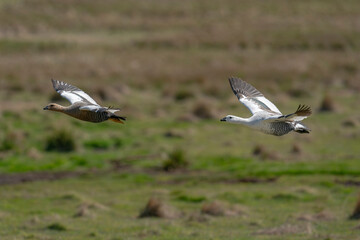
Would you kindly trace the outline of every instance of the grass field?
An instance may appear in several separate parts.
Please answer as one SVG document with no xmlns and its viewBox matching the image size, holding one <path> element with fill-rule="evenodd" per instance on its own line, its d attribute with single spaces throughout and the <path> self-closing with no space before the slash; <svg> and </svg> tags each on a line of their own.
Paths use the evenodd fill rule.
<svg viewBox="0 0 360 240">
<path fill-rule="evenodd" d="M 360 177 L 360 113 L 358 109 L 360 85 L 359 77 L 360 47 L 360 5 L 354 0 L 341 3 L 335 0 L 297 1 L 276 0 L 266 1 L 213 1 L 167 1 L 163 0 L 117 1 L 48 1 L 0 0 L 0 239 L 221 239 L 359 239 L 360 222 L 349 219 L 358 200 Z M 218 120 L 228 114 L 249 116 L 247 109 L 238 102 L 227 82 L 229 76 L 238 76 L 251 83 L 276 104 L 283 113 L 293 112 L 301 103 L 312 107 L 314 114 L 304 122 L 313 131 L 307 135 L 291 133 L 282 137 L 269 136 L 241 126 L 223 123 Z M 69 104 L 55 93 L 50 82 L 51 78 L 68 82 L 84 90 L 105 106 L 112 105 L 123 109 L 120 113 L 128 118 L 125 125 L 108 122 L 97 124 L 82 122 L 61 114 L 41 110 L 50 102 Z M 150 199 L 160 204 L 160 217 L 137 218 Z M 326 104 L 328 111 L 321 111 Z"/>
</svg>

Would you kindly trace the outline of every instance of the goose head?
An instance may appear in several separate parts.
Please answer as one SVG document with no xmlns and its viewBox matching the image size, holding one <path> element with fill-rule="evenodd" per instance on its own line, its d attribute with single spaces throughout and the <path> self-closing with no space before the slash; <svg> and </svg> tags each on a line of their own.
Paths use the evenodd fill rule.
<svg viewBox="0 0 360 240">
<path fill-rule="evenodd" d="M 62 111 L 63 109 L 64 108 L 60 105 L 55 103 L 51 103 L 49 104 L 43 108 L 43 110 L 58 111 Z"/>
</svg>

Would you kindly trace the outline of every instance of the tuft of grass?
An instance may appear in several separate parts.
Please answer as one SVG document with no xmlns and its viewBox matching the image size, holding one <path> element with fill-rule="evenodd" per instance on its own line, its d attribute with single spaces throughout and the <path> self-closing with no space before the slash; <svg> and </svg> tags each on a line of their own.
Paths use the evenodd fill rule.
<svg viewBox="0 0 360 240">
<path fill-rule="evenodd" d="M 8 151 L 12 150 L 16 148 L 16 143 L 14 139 L 14 138 L 9 137 L 9 135 L 8 135 L 1 141 L 0 146 L 0 151 Z"/>
<path fill-rule="evenodd" d="M 103 139 L 94 139 L 86 141 L 85 140 L 84 145 L 85 147 L 90 148 L 97 150 L 104 150 L 109 149 L 112 145 L 112 144 L 109 140 Z"/>
<path fill-rule="evenodd" d="M 244 214 L 244 211 L 239 208 L 239 207 L 235 205 L 231 206 L 222 202 L 217 201 L 213 201 L 213 202 L 206 203 L 202 205 L 201 212 L 203 214 L 205 214 L 213 216 L 236 216 Z"/>
<path fill-rule="evenodd" d="M 267 160 L 265 159 L 275 160 L 279 158 L 276 153 L 271 151 L 267 149 L 262 145 L 259 145 L 259 144 L 255 146 L 253 151 L 253 155 L 256 156 L 260 157 L 262 159 Z"/>
<path fill-rule="evenodd" d="M 123 145 L 123 140 L 119 138 L 114 137 L 116 138 L 111 137 L 111 138 L 106 139 L 100 138 L 102 139 L 95 139 L 88 140 L 83 143 L 84 147 L 95 150 L 107 150 L 113 148 L 121 148 Z"/>
<path fill-rule="evenodd" d="M 178 218 L 180 215 L 177 210 L 161 201 L 155 198 L 150 198 L 145 207 L 141 212 L 139 216 L 138 215 L 139 218 L 152 217 L 164 218 L 171 219 Z"/>
<path fill-rule="evenodd" d="M 281 193 L 274 195 L 272 198 L 275 200 L 285 201 L 289 201 L 298 200 L 298 197 L 292 194 L 282 193 Z"/>
<path fill-rule="evenodd" d="M 214 114 L 213 114 L 211 106 L 208 104 L 203 102 L 199 102 L 194 106 L 193 113 L 195 116 L 201 119 L 210 119 L 214 118 Z"/>
<path fill-rule="evenodd" d="M 122 139 L 120 138 L 113 138 L 113 145 L 115 148 L 119 148 L 123 147 L 124 143 Z"/>
<path fill-rule="evenodd" d="M 176 101 L 180 101 L 185 100 L 191 98 L 195 97 L 194 96 L 194 95 L 191 91 L 184 89 L 182 89 L 178 91 L 175 94 L 174 98 Z"/>
<path fill-rule="evenodd" d="M 349 215 L 349 219 L 353 220 L 357 220 L 360 219 L 360 194 L 354 210 L 352 214 L 351 215 L 350 217 Z"/>
<path fill-rule="evenodd" d="M 70 152 L 76 150 L 76 146 L 74 138 L 71 132 L 67 131 L 68 130 L 60 129 L 62 130 L 57 130 L 46 139 L 45 146 L 45 150 L 47 151 L 66 152 Z"/>
<path fill-rule="evenodd" d="M 59 223 L 53 223 L 49 225 L 46 227 L 46 228 L 50 230 L 59 231 L 66 231 L 67 229 L 65 226 Z"/>
<path fill-rule="evenodd" d="M 336 111 L 335 101 L 334 100 L 330 95 L 326 95 L 323 99 L 321 103 L 321 105 L 319 109 L 320 112 L 332 112 Z"/>
<path fill-rule="evenodd" d="M 302 148 L 299 144 L 295 143 L 292 147 L 291 151 L 293 154 L 297 154 L 298 155 L 302 153 L 303 152 Z"/>
<path fill-rule="evenodd" d="M 185 195 L 181 195 L 176 198 L 177 200 L 185 202 L 198 203 L 202 202 L 206 200 L 206 197 L 202 196 L 193 196 Z"/>
<path fill-rule="evenodd" d="M 22 131 L 18 130 L 16 131 L 9 131 L 1 141 L 0 144 L 0 151 L 13 151 L 19 149 L 20 146 L 22 146 L 22 144 L 26 136 L 26 134 Z"/>
<path fill-rule="evenodd" d="M 186 168 L 188 165 L 189 164 L 187 159 L 186 159 L 184 151 L 180 149 L 177 149 L 170 153 L 169 152 L 168 158 L 163 164 L 162 168 L 166 171 L 174 171 L 174 170 Z"/>
</svg>

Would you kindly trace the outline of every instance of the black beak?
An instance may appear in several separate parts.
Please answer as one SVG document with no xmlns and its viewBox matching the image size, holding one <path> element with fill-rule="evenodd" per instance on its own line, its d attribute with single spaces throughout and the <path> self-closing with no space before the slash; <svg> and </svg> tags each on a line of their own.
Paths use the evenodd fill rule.
<svg viewBox="0 0 360 240">
<path fill-rule="evenodd" d="M 226 121 L 226 117 L 225 117 L 221 119 L 219 120 L 221 121 Z"/>
<path fill-rule="evenodd" d="M 48 110 L 48 106 L 47 106 L 42 109 L 44 110 Z"/>
</svg>

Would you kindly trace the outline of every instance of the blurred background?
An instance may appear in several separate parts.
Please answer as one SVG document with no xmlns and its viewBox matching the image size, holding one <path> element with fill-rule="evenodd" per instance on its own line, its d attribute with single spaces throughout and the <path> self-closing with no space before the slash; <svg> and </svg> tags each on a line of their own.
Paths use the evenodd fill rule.
<svg viewBox="0 0 360 240">
<path fill-rule="evenodd" d="M 339 2 L 334 0 L 298 1 L 275 0 L 269 1 L 216 1 L 212 0 L 200 1 L 143 0 L 135 1 L 88 1 L 0 0 L 0 185 L 0 234 L 7 239 L 68 239 L 222 239 L 274 239 L 293 237 L 297 239 L 356 239 L 360 230 L 360 224 L 347 218 L 360 218 L 360 204 L 355 209 L 360 181 L 360 113 L 358 108 L 360 85 L 360 4 L 356 1 Z M 255 86 L 284 113 L 294 112 L 300 103 L 312 106 L 313 115 L 303 122 L 313 131 L 307 135 L 293 133 L 280 137 L 269 136 L 242 126 L 223 123 L 218 120 L 229 114 L 247 117 L 251 114 L 232 94 L 227 78 L 235 75 Z M 50 78 L 63 81 L 81 88 L 102 105 L 121 107 L 120 115 L 128 117 L 125 125 L 108 122 L 97 124 L 82 122 L 59 113 L 42 111 L 43 107 L 52 102 L 68 105 L 53 89 Z M 154 215 L 159 218 L 141 218 Z"/>
</svg>

